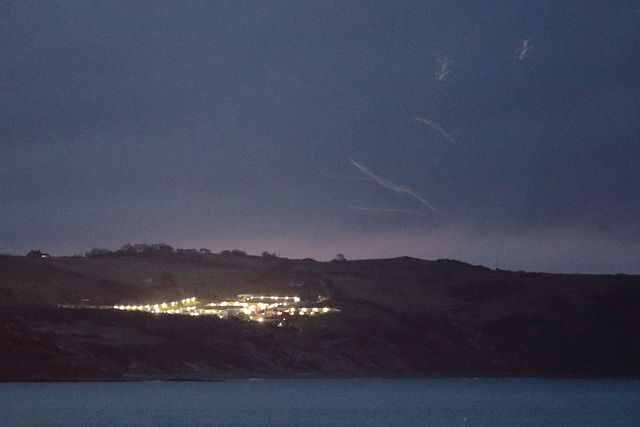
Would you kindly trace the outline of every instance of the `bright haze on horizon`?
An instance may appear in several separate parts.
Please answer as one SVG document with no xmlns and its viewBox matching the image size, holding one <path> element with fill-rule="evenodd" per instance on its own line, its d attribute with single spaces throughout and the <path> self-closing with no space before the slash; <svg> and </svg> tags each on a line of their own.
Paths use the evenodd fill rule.
<svg viewBox="0 0 640 427">
<path fill-rule="evenodd" d="M 341 252 L 349 259 L 410 256 L 428 259 L 447 258 L 511 270 L 640 274 L 640 15 L 637 2 L 411 1 L 230 1 L 226 2 L 24 1 L 0 3 L 0 252 L 22 255 L 35 248 L 56 255 L 74 255 L 96 248 L 117 249 L 125 243 L 166 243 L 178 248 L 239 249 L 255 255 L 267 251 L 286 257 L 329 260 Z"/>
</svg>

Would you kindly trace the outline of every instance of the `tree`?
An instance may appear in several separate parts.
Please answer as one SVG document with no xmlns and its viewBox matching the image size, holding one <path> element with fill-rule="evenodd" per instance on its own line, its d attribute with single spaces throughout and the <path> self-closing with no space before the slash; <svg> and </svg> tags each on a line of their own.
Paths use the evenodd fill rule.
<svg viewBox="0 0 640 427">
<path fill-rule="evenodd" d="M 97 248 L 93 248 L 93 249 L 85 254 L 86 257 L 91 258 L 107 256 L 111 254 L 113 252 L 107 249 Z"/>
<path fill-rule="evenodd" d="M 337 253 L 334 259 L 334 261 L 346 261 L 346 259 L 345 255 L 341 253 Z"/>
<path fill-rule="evenodd" d="M 153 249 L 159 252 L 166 253 L 170 253 L 174 251 L 174 248 L 171 246 L 167 244 L 163 243 L 160 243 L 152 245 Z"/>
</svg>

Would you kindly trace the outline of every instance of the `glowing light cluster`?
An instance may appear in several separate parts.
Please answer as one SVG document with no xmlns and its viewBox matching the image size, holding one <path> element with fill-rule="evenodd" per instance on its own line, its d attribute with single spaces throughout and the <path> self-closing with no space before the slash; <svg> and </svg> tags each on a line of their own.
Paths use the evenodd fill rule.
<svg viewBox="0 0 640 427">
<path fill-rule="evenodd" d="M 301 301 L 300 297 L 294 296 L 270 296 L 245 294 L 238 296 L 238 300 L 226 301 L 213 301 L 201 304 L 196 297 L 187 298 L 180 301 L 162 302 L 154 304 L 140 305 L 114 305 L 113 309 L 132 311 L 143 311 L 153 313 L 180 314 L 195 316 L 208 315 L 214 315 L 220 317 L 244 316 L 244 318 L 258 322 L 277 321 L 278 326 L 282 326 L 286 316 L 312 316 L 340 311 L 329 307 L 309 307 L 299 306 Z"/>
<path fill-rule="evenodd" d="M 196 297 L 190 297 L 192 298 L 187 298 L 180 301 L 164 302 L 154 304 L 140 305 L 114 305 L 112 309 L 130 311 L 142 311 L 156 313 L 168 313 L 172 314 L 177 313 L 182 313 L 182 310 L 190 311 L 195 308 L 191 306 L 187 308 L 187 304 L 196 304 Z"/>
</svg>

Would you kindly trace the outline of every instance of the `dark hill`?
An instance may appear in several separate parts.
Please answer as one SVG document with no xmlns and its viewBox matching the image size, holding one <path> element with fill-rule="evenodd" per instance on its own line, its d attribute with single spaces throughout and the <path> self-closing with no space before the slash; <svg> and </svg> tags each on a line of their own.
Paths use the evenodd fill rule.
<svg viewBox="0 0 640 427">
<path fill-rule="evenodd" d="M 165 253 L 149 255 L 114 255 L 91 258 L 53 258 L 0 256 L 0 381 L 37 380 L 205 379 L 244 376 L 474 376 L 640 377 L 640 276 L 614 275 L 566 275 L 501 271 L 450 260 L 428 261 L 404 257 L 395 259 L 321 262 L 233 254 Z M 144 303 L 190 296 L 209 299 L 231 297 L 240 293 L 296 294 L 311 301 L 321 295 L 342 312 L 319 317 L 291 319 L 286 327 L 201 316 L 162 315 L 82 308 L 59 308 L 59 304 L 102 306 Z"/>
</svg>

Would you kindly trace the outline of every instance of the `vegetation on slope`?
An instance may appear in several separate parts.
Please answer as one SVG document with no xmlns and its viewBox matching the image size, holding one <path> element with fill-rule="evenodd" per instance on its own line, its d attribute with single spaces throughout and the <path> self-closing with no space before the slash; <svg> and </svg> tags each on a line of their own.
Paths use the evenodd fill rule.
<svg viewBox="0 0 640 427">
<path fill-rule="evenodd" d="M 407 258 L 381 260 L 317 262 L 310 260 L 290 260 L 271 256 L 253 257 L 242 253 L 168 252 L 145 254 L 120 253 L 104 256 L 36 259 L 0 256 L 0 380 L 173 379 L 206 379 L 233 376 L 297 376 L 301 375 L 360 376 L 402 375 L 439 376 L 638 376 L 640 372 L 640 277 L 622 275 L 598 276 L 508 272 L 447 260 L 429 261 Z M 203 298 L 231 297 L 241 293 L 296 294 L 309 300 L 321 295 L 342 312 L 316 318 L 292 318 L 284 327 L 237 320 L 86 309 L 62 309 L 58 304 L 105 305 L 151 302 L 194 295 Z"/>
</svg>

